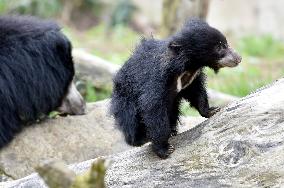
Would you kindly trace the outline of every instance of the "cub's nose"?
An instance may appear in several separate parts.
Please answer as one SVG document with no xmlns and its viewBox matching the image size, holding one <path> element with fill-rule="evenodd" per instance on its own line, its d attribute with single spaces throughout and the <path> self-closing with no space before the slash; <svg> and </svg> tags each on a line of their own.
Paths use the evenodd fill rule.
<svg viewBox="0 0 284 188">
<path fill-rule="evenodd" d="M 239 63 L 237 64 L 241 63 L 242 59 L 242 57 L 238 54 L 236 52 L 236 56 L 235 60 L 236 58 L 236 63 Z"/>
<path fill-rule="evenodd" d="M 231 53 L 233 58 L 233 61 L 237 64 L 241 63 L 242 59 L 242 58 L 236 51 L 231 48 L 229 49 L 231 49 Z"/>
</svg>

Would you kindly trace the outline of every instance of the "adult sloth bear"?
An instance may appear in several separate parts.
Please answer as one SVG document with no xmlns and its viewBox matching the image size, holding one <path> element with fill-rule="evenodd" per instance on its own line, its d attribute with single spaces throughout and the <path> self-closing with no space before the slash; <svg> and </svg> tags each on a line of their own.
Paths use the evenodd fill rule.
<svg viewBox="0 0 284 188">
<path fill-rule="evenodd" d="M 72 80 L 74 75 L 74 68 L 71 53 L 71 45 L 69 41 L 60 31 L 58 25 L 50 21 L 43 21 L 32 17 L 0 16 L 0 148 L 7 144 L 22 127 L 22 125 L 33 122 L 52 111 L 57 109 L 62 105 L 60 109 L 65 113 L 78 114 L 84 113 L 85 108 L 85 104 L 81 96 L 72 84 Z"/>
<path fill-rule="evenodd" d="M 207 118 L 211 116 L 219 110 L 219 108 L 213 107 L 209 107 L 205 84 L 205 76 L 203 72 L 204 67 L 212 68 L 216 72 L 223 67 L 233 67 L 238 65 L 241 61 L 241 57 L 229 47 L 225 38 L 219 31 L 200 20 L 191 20 L 185 24 L 181 31 L 169 38 L 164 40 L 148 39 L 143 39 L 130 58 L 123 66 L 114 78 L 114 88 L 111 103 L 111 111 L 115 118 L 116 122 L 124 133 L 126 141 L 129 145 L 139 146 L 148 141 L 152 141 L 152 148 L 157 155 L 162 158 L 166 158 L 175 149 L 167 142 L 171 135 L 175 135 L 177 132 L 176 128 L 179 115 L 179 107 L 181 99 L 185 99 L 190 102 L 191 106 L 195 107 L 203 117 Z"/>
</svg>

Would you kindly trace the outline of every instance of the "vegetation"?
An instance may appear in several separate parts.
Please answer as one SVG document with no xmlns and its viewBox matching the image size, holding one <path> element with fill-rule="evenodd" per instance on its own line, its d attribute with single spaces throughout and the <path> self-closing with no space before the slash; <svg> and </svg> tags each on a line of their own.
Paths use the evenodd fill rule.
<svg viewBox="0 0 284 188">
<path fill-rule="evenodd" d="M 95 88 L 92 84 L 93 83 L 91 83 L 87 81 L 86 83 L 85 92 L 80 92 L 84 95 L 83 96 L 87 102 L 91 102 L 98 101 L 111 97 L 110 96 L 111 91 L 102 89 Z"/>
<path fill-rule="evenodd" d="M 119 0 L 117 4 L 112 13 L 111 18 L 110 26 L 113 27 L 117 26 L 118 25 L 128 25 L 130 22 L 133 14 L 136 9 L 136 8 L 131 1 L 127 0 Z"/>
<path fill-rule="evenodd" d="M 117 64 L 123 64 L 128 57 L 138 41 L 141 36 L 130 28 L 129 27 L 125 27 L 121 25 L 117 26 L 110 30 L 107 24 L 101 24 L 95 27 L 94 27 L 87 31 L 82 33 L 69 29 L 64 29 L 64 31 L 72 40 L 74 46 L 87 49 L 90 52 L 111 62 Z"/>
<path fill-rule="evenodd" d="M 238 67 L 231 69 L 227 68 L 220 71 L 217 75 L 211 70 L 207 69 L 208 79 L 208 86 L 213 89 L 226 93 L 238 96 L 244 96 L 262 86 L 267 84 L 284 75 L 284 65 L 283 61 L 284 53 L 284 43 L 276 39 L 269 35 L 265 35 L 263 36 L 246 36 L 235 41 L 234 48 L 242 55 L 243 59 L 242 63 Z M 65 30 L 68 36 L 70 36 L 76 47 L 83 47 L 87 49 L 91 49 L 92 53 L 116 64 L 123 64 L 131 54 L 131 52 L 139 41 L 141 36 L 128 27 L 115 27 L 112 31 L 108 31 L 106 25 L 100 24 L 102 25 L 97 26 L 82 34 L 74 33 L 70 30 Z M 96 99 L 90 94 L 88 99 Z M 104 93 L 107 98 L 110 93 Z M 85 41 L 83 43 L 79 41 Z"/>
<path fill-rule="evenodd" d="M 243 58 L 242 63 L 237 67 L 233 69 L 222 69 L 217 76 L 210 69 L 206 70 L 208 75 L 208 87 L 223 92 L 241 97 L 246 95 L 260 87 L 269 83 L 278 78 L 282 77 L 284 73 L 284 42 L 276 39 L 269 35 L 255 36 L 250 35 L 239 39 L 233 40 L 235 48 L 239 51 Z M 118 0 L 110 16 L 111 20 L 107 23 L 96 24 L 96 26 L 84 31 L 79 31 L 70 27 L 64 27 L 63 31 L 72 40 L 73 46 L 87 49 L 92 53 L 107 60 L 116 64 L 123 64 L 130 55 L 135 46 L 139 41 L 142 36 L 127 26 L 130 21 L 129 17 L 136 8 L 127 0 Z M 0 13 L 14 13 L 38 15 L 42 17 L 59 17 L 66 10 L 62 10 L 65 3 L 70 3 L 70 1 L 64 0 L 27 0 L 23 1 L 13 0 L 0 0 Z M 86 83 L 82 92 L 87 101 L 95 101 L 110 97 L 110 91 L 100 90 L 93 87 L 91 83 Z M 84 9 L 88 7 L 95 12 L 99 6 L 99 0 L 75 0 L 72 4 L 73 8 Z"/>
<path fill-rule="evenodd" d="M 213 71 L 208 71 L 209 77 L 209 87 L 230 94 L 238 96 L 244 96 L 255 90 L 260 87 L 261 87 L 283 76 L 284 72 L 284 66 L 283 62 L 284 52 L 284 43 L 276 39 L 269 35 L 262 36 L 247 36 L 242 38 L 236 43 L 236 47 L 243 58 L 242 62 L 237 68 L 231 69 L 224 69 L 216 76 L 211 72 Z"/>
<path fill-rule="evenodd" d="M 76 9 L 84 9 L 88 7 L 91 9 L 95 7 L 99 6 L 99 4 L 98 0 L 73 0 L 73 3 L 69 3 L 71 2 L 67 0 L 21 0 L 23 1 L 15 0 L 0 0 L 0 12 L 2 13 L 17 14 L 23 14 L 34 15 L 47 18 L 60 16 L 61 14 L 65 14 L 65 12 L 63 11 L 65 7 L 70 7 L 73 11 Z M 69 6 L 65 6 L 68 2 Z"/>
<path fill-rule="evenodd" d="M 27 0 L 23 1 L 13 0 L 0 0 L 0 11 L 1 13 L 18 14 L 26 14 L 37 15 L 43 17 L 48 17 L 56 15 L 59 11 L 60 9 L 60 5 L 59 1 L 53 0 L 44 0 L 40 1 L 36 0 Z"/>
</svg>

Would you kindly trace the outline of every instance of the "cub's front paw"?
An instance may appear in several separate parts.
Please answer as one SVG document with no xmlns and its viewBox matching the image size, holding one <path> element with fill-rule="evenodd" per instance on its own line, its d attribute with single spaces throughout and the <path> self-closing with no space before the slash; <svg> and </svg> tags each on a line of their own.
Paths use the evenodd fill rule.
<svg viewBox="0 0 284 188">
<path fill-rule="evenodd" d="M 208 117 L 210 117 L 212 116 L 221 110 L 221 108 L 219 107 L 211 107 L 209 108 Z"/>
<path fill-rule="evenodd" d="M 173 137 L 177 135 L 178 133 L 179 132 L 175 129 L 173 130 L 171 130 L 170 138 L 171 137 Z"/>
<path fill-rule="evenodd" d="M 169 144 L 168 144 L 164 146 L 158 145 L 160 146 L 156 145 L 153 145 L 153 150 L 156 154 L 156 155 L 162 159 L 164 159 L 168 158 L 170 154 L 174 152 L 175 149 L 174 146 L 173 146 Z"/>
</svg>

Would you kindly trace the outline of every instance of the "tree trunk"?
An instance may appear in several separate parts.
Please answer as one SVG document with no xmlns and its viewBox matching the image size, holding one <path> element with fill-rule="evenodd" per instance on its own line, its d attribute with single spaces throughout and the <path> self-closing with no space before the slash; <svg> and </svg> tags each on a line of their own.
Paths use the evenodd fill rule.
<svg viewBox="0 0 284 188">
<path fill-rule="evenodd" d="M 162 25 L 162 29 L 161 34 L 165 37 L 170 35 L 177 31 L 177 29 L 181 27 L 185 20 L 189 18 L 196 17 L 205 20 L 208 12 L 209 4 L 209 0 L 163 0 Z"/>
<path fill-rule="evenodd" d="M 175 152 L 167 159 L 163 160 L 159 158 L 151 151 L 151 147 L 148 145 L 121 153 L 106 157 L 104 158 L 111 161 L 105 180 L 107 187 L 200 187 L 283 187 L 284 177 L 284 119 L 283 115 L 284 109 L 284 78 L 260 90 L 227 106 L 211 118 L 188 131 L 174 137 L 171 142 L 176 148 Z M 24 187 L 43 187 L 38 175 L 34 174 L 26 178 L 2 185 L 8 187 L 20 186 Z M 70 167 L 78 173 L 87 171 L 94 160 L 89 160 Z"/>
<path fill-rule="evenodd" d="M 61 0 L 59 1 L 62 7 L 62 11 L 60 17 L 61 20 L 66 24 L 71 24 L 72 20 L 73 13 L 77 11 L 76 9 L 82 5 L 83 1 L 81 0 L 71 0 L 73 1 L 67 0 Z"/>
</svg>

